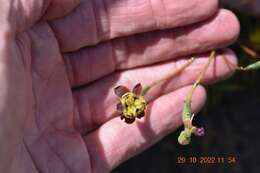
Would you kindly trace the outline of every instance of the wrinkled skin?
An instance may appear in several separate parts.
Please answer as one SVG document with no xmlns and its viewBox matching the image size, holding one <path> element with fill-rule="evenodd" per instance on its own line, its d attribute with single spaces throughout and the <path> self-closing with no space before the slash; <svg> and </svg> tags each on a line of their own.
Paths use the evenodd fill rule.
<svg viewBox="0 0 260 173">
<path fill-rule="evenodd" d="M 0 172 L 11 173 L 53 173 L 59 173 L 108 172 L 129 158 L 145 149 L 181 125 L 181 111 L 184 97 L 199 71 L 206 62 L 208 55 L 202 53 L 212 49 L 224 48 L 235 41 L 239 32 L 239 24 L 236 18 L 231 12 L 219 9 L 217 0 L 174 0 L 81 0 L 16 0 L 0 0 L 0 7 L 0 66 L 1 70 L 0 79 Z M 182 65 L 192 54 L 198 54 L 196 61 L 182 73 L 148 93 L 147 98 L 150 102 L 145 118 L 137 121 L 130 125 L 124 123 L 116 113 L 115 107 L 118 100 L 112 89 L 121 84 L 131 88 L 140 81 L 144 86 Z M 210 66 L 204 82 L 214 82 L 228 77 L 233 73 L 234 67 L 226 64 L 222 57 L 235 64 L 237 59 L 230 49 L 224 49 L 218 55 L 214 64 Z M 203 105 L 206 97 L 205 90 L 199 86 L 194 95 L 193 108 L 196 113 Z"/>
</svg>

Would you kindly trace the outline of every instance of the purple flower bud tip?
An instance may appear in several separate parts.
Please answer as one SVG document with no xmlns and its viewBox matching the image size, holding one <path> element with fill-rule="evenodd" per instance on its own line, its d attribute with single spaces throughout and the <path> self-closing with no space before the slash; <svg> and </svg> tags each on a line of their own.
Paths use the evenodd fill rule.
<svg viewBox="0 0 260 173">
<path fill-rule="evenodd" d="M 202 127 L 198 128 L 197 127 L 194 131 L 194 134 L 197 136 L 203 136 L 205 133 L 205 129 Z"/>
</svg>

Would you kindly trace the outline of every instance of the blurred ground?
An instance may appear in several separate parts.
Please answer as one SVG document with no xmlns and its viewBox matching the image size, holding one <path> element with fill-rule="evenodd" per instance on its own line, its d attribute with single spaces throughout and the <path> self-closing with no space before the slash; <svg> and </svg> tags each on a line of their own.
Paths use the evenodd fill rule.
<svg viewBox="0 0 260 173">
<path fill-rule="evenodd" d="M 260 0 L 220 0 L 223 5 L 229 8 L 237 9 L 238 10 L 244 13 L 255 16 L 260 16 Z"/>
<path fill-rule="evenodd" d="M 260 70 L 257 72 L 239 72 L 230 79 L 226 81 L 213 86 L 208 87 L 208 103 L 196 118 L 196 124 L 202 124 L 207 128 L 206 135 L 202 138 L 193 138 L 192 144 L 188 147 L 182 147 L 177 144 L 177 137 L 181 129 L 168 136 L 162 141 L 146 151 L 125 163 L 113 171 L 115 173 L 156 173 L 160 172 L 165 173 L 175 172 L 184 173 L 205 173 L 209 172 L 220 173 L 260 173 L 260 137 L 259 133 L 260 121 Z M 260 51 L 260 46 L 260 18 L 254 18 L 241 13 L 237 11 L 235 11 L 239 17 L 242 27 L 240 40 Z M 204 164 L 183 164 L 177 163 L 178 157 L 183 156 L 187 159 L 190 157 L 224 157 L 226 160 L 229 157 L 235 158 L 236 162 L 232 164 L 225 162 L 226 163 Z M 251 62 L 241 50 L 236 45 L 232 46 L 240 58 L 240 64 L 247 64 Z"/>
</svg>

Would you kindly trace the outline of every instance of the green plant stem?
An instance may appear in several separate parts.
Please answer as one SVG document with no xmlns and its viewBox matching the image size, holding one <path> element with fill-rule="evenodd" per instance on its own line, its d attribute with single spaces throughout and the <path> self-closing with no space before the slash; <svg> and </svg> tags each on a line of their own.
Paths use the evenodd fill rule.
<svg viewBox="0 0 260 173">
<path fill-rule="evenodd" d="M 158 84 L 163 81 L 165 81 L 171 78 L 181 72 L 193 62 L 195 58 L 193 57 L 191 58 L 182 66 L 178 69 L 172 73 L 158 80 L 153 82 L 149 85 L 144 87 L 141 94 L 143 95 L 147 94 L 148 91 L 152 88 Z"/>
<path fill-rule="evenodd" d="M 193 85 L 192 86 L 191 91 L 190 89 L 189 93 L 186 98 L 185 101 L 189 101 L 191 102 L 192 97 L 195 90 L 197 86 L 198 86 L 205 75 L 206 72 L 210 64 L 213 60 L 215 56 L 215 51 L 212 51 L 210 55 L 209 59 L 207 63 L 204 67 L 202 71 L 200 73 L 197 79 Z"/>
<path fill-rule="evenodd" d="M 215 56 L 215 51 L 212 51 L 210 55 L 209 59 L 206 65 L 205 65 L 203 69 L 200 73 L 196 81 L 195 81 L 186 97 L 184 103 L 183 113 L 182 117 L 184 125 L 184 130 L 182 131 L 181 132 L 178 138 L 178 140 L 179 144 L 184 145 L 188 145 L 191 141 L 191 137 L 194 132 L 197 128 L 192 124 L 193 116 L 195 115 L 192 115 L 191 101 L 192 101 L 193 94 L 195 90 L 202 80 L 205 75 L 206 71 L 207 71 L 210 64 L 213 60 Z"/>
<path fill-rule="evenodd" d="M 259 70 L 260 68 L 260 61 L 255 61 L 257 62 L 248 65 L 244 67 L 242 66 L 238 66 L 227 60 L 228 59 L 224 56 L 223 58 L 225 62 L 229 65 L 233 66 L 236 70 L 241 71 L 250 71 Z"/>
</svg>

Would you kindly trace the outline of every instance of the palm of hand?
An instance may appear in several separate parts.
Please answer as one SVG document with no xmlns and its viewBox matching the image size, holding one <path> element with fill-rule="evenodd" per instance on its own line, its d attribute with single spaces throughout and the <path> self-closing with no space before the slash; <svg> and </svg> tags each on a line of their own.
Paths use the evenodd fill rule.
<svg viewBox="0 0 260 173">
<path fill-rule="evenodd" d="M 76 171 L 82 170 L 86 170 L 90 169 L 90 164 L 86 147 L 80 133 L 75 127 L 75 109 L 71 87 L 67 75 L 63 59 L 56 39 L 48 24 L 44 22 L 34 26 L 18 36 L 14 44 L 16 48 L 13 50 L 17 56 L 12 58 L 18 59 L 17 66 L 14 71 L 16 80 L 14 87 L 19 87 L 15 100 L 19 101 L 19 105 L 15 108 L 17 112 L 23 112 L 23 114 L 19 114 L 20 118 L 18 123 L 23 122 L 21 129 L 22 134 L 17 138 L 23 141 L 20 145 L 18 156 L 16 154 L 17 162 L 25 169 L 34 172 L 38 171 L 43 172 L 49 172 L 50 167 L 55 172 L 66 172 L 69 170 Z M 19 75 L 16 79 L 17 73 Z"/>
<path fill-rule="evenodd" d="M 130 126 L 125 124 L 115 117 L 115 105 L 117 101 L 112 89 L 118 84 L 126 83 L 133 86 L 140 81 L 147 83 L 168 73 L 167 71 L 176 66 L 176 62 L 171 62 L 161 65 L 136 69 L 127 71 L 128 68 L 149 64 L 165 60 L 156 57 L 167 56 L 166 52 L 173 43 L 168 43 L 168 46 L 158 42 L 166 49 L 161 51 L 144 52 L 148 56 L 154 57 L 148 60 L 140 58 L 142 53 L 146 46 L 152 43 L 152 50 L 156 48 L 154 41 L 164 37 L 168 37 L 167 33 L 150 33 L 146 35 L 134 36 L 127 41 L 130 47 L 129 49 L 121 48 L 125 38 L 112 41 L 108 41 L 92 47 L 77 51 L 78 48 L 88 46 L 88 44 L 73 47 L 73 43 L 68 43 L 58 36 L 55 20 L 54 25 L 47 22 L 38 22 L 16 35 L 15 39 L 11 39 L 2 47 L 5 52 L 2 64 L 5 68 L 1 78 L 6 85 L 1 94 L 5 99 L 1 101 L 1 105 L 6 105 L 2 112 L 11 116 L 7 118 L 3 129 L 12 130 L 5 145 L 13 149 L 0 152 L 10 156 L 2 161 L 8 165 L 3 168 L 14 173 L 19 166 L 19 172 L 75 172 L 107 171 L 112 169 L 120 163 L 155 142 L 174 129 L 180 124 L 179 109 L 172 111 L 172 106 L 180 107 L 188 87 L 180 88 L 190 84 L 196 75 L 191 72 L 178 77 L 163 90 L 159 88 L 155 89 L 149 96 L 153 103 L 153 109 L 149 108 L 147 118 Z M 207 50 L 211 47 L 220 47 L 233 41 L 236 34 L 231 35 L 223 44 L 224 38 L 209 44 L 203 48 L 187 47 L 188 52 L 183 53 L 177 40 L 173 42 L 180 49 L 174 54 L 168 52 L 169 56 L 186 55 Z M 194 108 L 197 111 L 202 104 L 205 97 L 204 92 L 200 87 Z M 227 76 L 233 70 L 226 67 L 219 67 L 217 78 Z M 127 31 L 122 35 L 129 35 L 146 30 L 153 30 L 140 25 L 136 31 Z M 131 53 L 140 51 L 140 47 L 135 47 L 137 36 L 143 47 L 141 54 Z M 150 76 L 151 70 L 162 74 L 158 76 Z M 216 80 L 216 76 L 208 75 L 208 80 Z M 116 68 L 125 70 L 122 72 L 112 73 Z M 164 120 L 158 121 L 158 114 L 164 116 Z M 103 59 L 92 60 L 101 56 L 108 56 Z M 178 30 L 174 32 L 180 35 L 185 34 Z M 84 65 L 89 68 L 93 70 L 84 70 Z M 201 57 L 199 61 L 204 62 L 205 58 Z M 191 28 L 185 28 L 191 31 L 197 29 Z M 113 48 L 113 56 L 106 53 L 110 53 Z M 141 61 L 132 60 L 139 57 Z M 233 57 L 229 52 L 224 54 Z M 218 66 L 224 65 L 222 60 Z M 106 78 L 98 79 L 107 74 Z M 179 80 L 185 76 L 186 80 Z M 66 30 L 66 26 L 61 29 Z M 93 39 L 89 44 L 93 44 Z M 168 95 L 172 90 L 176 90 Z M 122 57 L 126 58 L 123 62 Z"/>
</svg>

